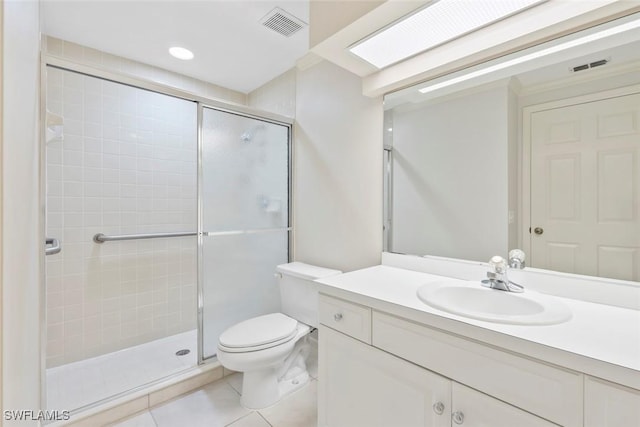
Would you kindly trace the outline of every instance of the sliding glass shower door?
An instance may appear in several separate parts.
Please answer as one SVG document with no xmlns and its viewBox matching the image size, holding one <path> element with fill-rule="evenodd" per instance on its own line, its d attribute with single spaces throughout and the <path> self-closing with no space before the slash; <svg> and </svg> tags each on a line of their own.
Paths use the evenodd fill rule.
<svg viewBox="0 0 640 427">
<path fill-rule="evenodd" d="M 289 245 L 290 127 L 286 125 L 201 106 L 202 130 L 200 145 L 200 183 L 199 251 L 200 285 L 201 359 L 216 356 L 219 335 L 231 325 L 254 316 L 279 311 L 279 292 L 274 274 L 276 265 L 287 262 Z"/>
<path fill-rule="evenodd" d="M 46 409 L 74 410 L 114 396 L 196 365 L 197 291 L 197 103 L 167 95 L 54 67 L 46 67 L 46 128 L 44 174 L 46 178 L 46 236 L 61 244 L 58 251 L 48 251 L 44 291 L 46 332 Z M 187 232 L 194 236 L 178 237 L 171 234 Z"/>
</svg>

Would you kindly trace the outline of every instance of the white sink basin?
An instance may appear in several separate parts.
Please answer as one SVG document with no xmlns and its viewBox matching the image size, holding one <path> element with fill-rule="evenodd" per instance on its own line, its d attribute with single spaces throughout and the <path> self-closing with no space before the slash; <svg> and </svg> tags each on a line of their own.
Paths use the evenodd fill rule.
<svg viewBox="0 0 640 427">
<path fill-rule="evenodd" d="M 465 281 L 452 279 L 443 281 L 431 282 L 418 289 L 417 294 L 418 298 L 429 306 L 461 316 L 492 322 L 511 324 L 530 325 L 546 325 L 562 323 L 570 319 L 572 315 L 567 306 L 552 297 L 527 290 L 523 293 L 514 293 L 492 289 L 481 286 L 480 282 Z"/>
</svg>

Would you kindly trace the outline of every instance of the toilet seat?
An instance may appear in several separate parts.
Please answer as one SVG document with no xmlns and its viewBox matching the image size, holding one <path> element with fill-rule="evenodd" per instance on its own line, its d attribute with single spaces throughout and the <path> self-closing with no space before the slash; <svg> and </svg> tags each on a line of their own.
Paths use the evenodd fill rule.
<svg viewBox="0 0 640 427">
<path fill-rule="evenodd" d="M 271 313 L 271 314 L 260 316 L 243 321 L 229 328 L 220 335 L 218 346 L 221 350 L 232 353 L 251 352 L 265 349 L 277 346 L 292 340 L 297 334 L 297 321 L 281 313 Z"/>
</svg>

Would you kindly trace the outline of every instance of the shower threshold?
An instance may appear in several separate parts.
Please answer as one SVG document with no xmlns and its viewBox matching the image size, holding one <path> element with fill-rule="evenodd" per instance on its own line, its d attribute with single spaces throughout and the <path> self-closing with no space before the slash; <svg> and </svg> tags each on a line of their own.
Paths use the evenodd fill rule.
<svg viewBox="0 0 640 427">
<path fill-rule="evenodd" d="M 47 410 L 74 410 L 97 402 L 195 366 L 197 362 L 197 330 L 192 330 L 107 354 L 51 368 L 46 370 Z M 176 355 L 177 350 L 190 350 L 187 355 L 180 356 Z"/>
</svg>

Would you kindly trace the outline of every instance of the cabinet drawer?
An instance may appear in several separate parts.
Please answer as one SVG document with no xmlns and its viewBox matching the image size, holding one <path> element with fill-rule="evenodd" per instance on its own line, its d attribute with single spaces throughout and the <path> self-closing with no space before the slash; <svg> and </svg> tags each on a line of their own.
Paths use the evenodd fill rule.
<svg viewBox="0 0 640 427">
<path fill-rule="evenodd" d="M 459 337 L 396 317 L 373 311 L 373 345 L 463 384 L 558 424 L 568 427 L 583 426 L 583 378 L 582 374 L 555 367 Z"/>
<path fill-rule="evenodd" d="M 364 342 L 370 345 L 371 341 L 371 309 L 367 307 L 356 304 L 322 294 L 319 295 L 319 322 L 324 325 Z"/>
</svg>

